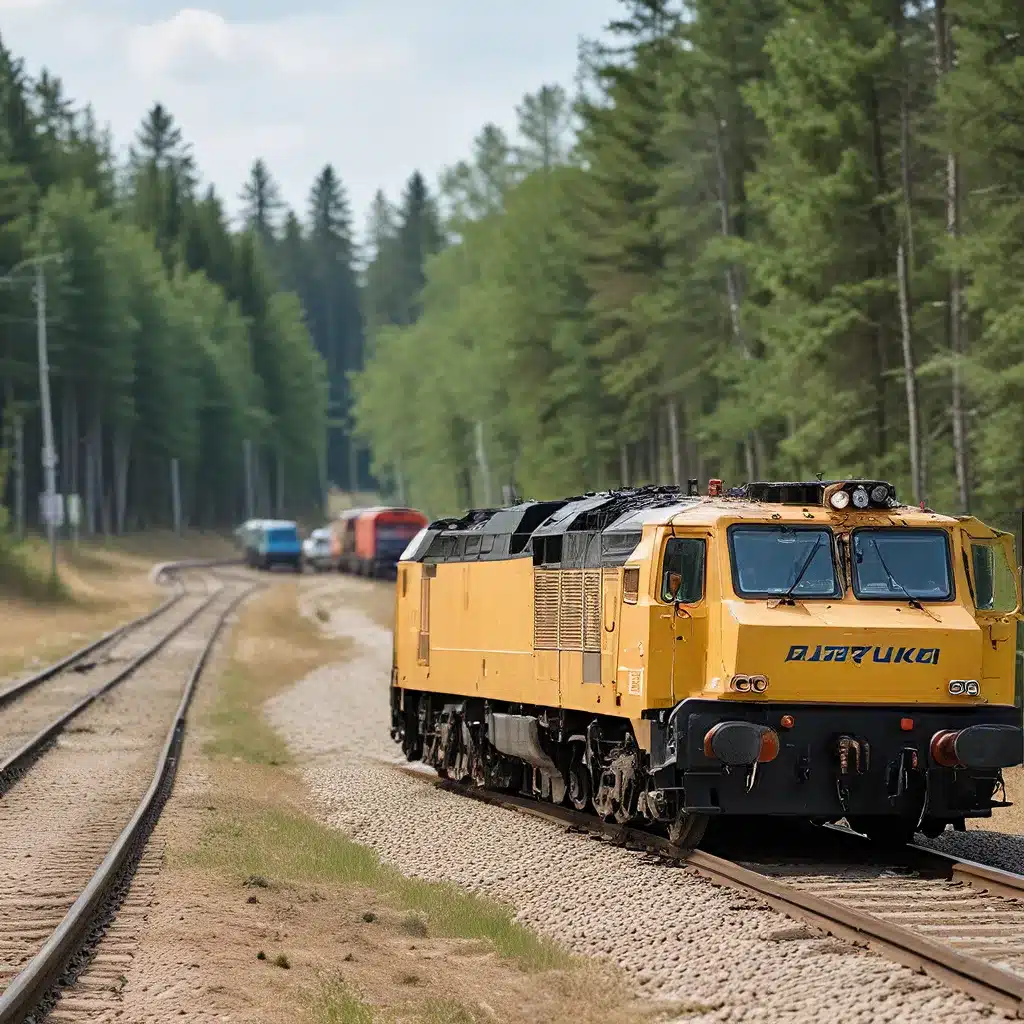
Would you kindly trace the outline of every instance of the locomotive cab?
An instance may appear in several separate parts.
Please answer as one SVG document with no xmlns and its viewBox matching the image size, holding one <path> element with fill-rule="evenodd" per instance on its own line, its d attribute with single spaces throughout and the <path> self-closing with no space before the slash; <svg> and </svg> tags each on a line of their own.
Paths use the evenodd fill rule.
<svg viewBox="0 0 1024 1024">
<path fill-rule="evenodd" d="M 656 531 L 650 581 L 653 602 L 671 610 L 651 616 L 650 704 L 664 708 L 642 712 L 652 723 L 652 772 L 685 793 L 684 811 L 694 814 L 765 813 L 848 821 L 868 833 L 908 838 L 919 825 L 932 833 L 969 816 L 989 816 L 1003 769 L 1024 761 L 1024 741 L 1014 685 L 1014 620 L 1020 610 L 1019 581 L 1014 573 L 1012 539 L 977 522 L 895 507 L 887 485 L 872 482 L 841 487 L 839 502 L 787 506 L 776 498 L 774 511 L 744 502 L 717 518 L 703 536 L 681 536 L 674 519 Z"/>
</svg>

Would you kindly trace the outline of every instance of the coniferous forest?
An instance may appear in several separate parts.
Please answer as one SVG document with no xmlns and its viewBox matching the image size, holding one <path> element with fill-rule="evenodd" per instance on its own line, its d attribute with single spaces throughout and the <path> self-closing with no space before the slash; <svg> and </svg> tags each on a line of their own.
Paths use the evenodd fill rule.
<svg viewBox="0 0 1024 1024">
<path fill-rule="evenodd" d="M 15 437 L 21 432 L 29 522 L 38 519 L 40 423 L 32 257 L 64 254 L 44 267 L 60 490 L 85 496 L 89 530 L 111 532 L 171 523 L 171 460 L 178 462 L 184 519 L 191 526 L 227 526 L 247 511 L 244 449 L 249 448 L 258 514 L 319 514 L 327 487 L 367 489 L 440 515 L 517 496 L 547 497 L 624 484 L 858 475 L 893 479 L 904 499 L 1010 526 L 1024 500 L 1024 5 L 1011 0 L 626 0 L 604 43 L 582 43 L 574 87 L 541 84 L 518 105 L 516 132 L 483 125 L 470 152 L 433 183 L 413 171 L 400 196 L 376 195 L 364 233 L 356 230 L 343 182 L 344 153 L 314 176 L 305 210 L 286 209 L 270 168 L 258 158 L 240 192 L 245 223 L 229 224 L 222 197 L 206 184 L 172 112 L 155 104 L 122 160 L 89 105 L 70 99 L 50 72 L 31 79 L 17 57 L 0 47 L 0 275 L 16 268 L 0 288 L 0 373 L 6 506 L 14 500 Z"/>
<path fill-rule="evenodd" d="M 375 473 L 399 496 L 442 513 L 498 502 L 508 490 L 535 498 L 655 481 L 829 478 L 853 474 L 892 479 L 903 498 L 950 512 L 971 511 L 1007 528 L 1024 502 L 1024 4 L 1009 0 L 629 0 L 605 47 L 583 47 L 576 96 L 546 87 L 522 101 L 516 137 L 484 126 L 467 158 L 445 174 L 438 197 L 443 243 L 427 264 L 419 305 L 371 320 L 365 368 L 355 379 L 357 424 L 373 451 Z M 402 265 L 404 244 L 382 199 L 376 217 L 380 253 L 369 283 L 372 310 L 381 310 L 395 273 L 378 265 Z"/>
</svg>

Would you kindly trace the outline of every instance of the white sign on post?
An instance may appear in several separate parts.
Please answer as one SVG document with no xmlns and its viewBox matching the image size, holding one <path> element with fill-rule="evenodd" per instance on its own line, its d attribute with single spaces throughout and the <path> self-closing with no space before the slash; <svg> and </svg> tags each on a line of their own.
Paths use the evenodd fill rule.
<svg viewBox="0 0 1024 1024">
<path fill-rule="evenodd" d="M 69 494 L 66 503 L 67 518 L 70 525 L 75 528 L 79 527 L 81 520 L 81 497 L 77 494 Z"/>
<path fill-rule="evenodd" d="M 44 493 L 39 495 L 41 517 L 45 525 L 60 528 L 64 523 L 64 510 L 63 495 L 59 494 L 48 495 Z"/>
</svg>

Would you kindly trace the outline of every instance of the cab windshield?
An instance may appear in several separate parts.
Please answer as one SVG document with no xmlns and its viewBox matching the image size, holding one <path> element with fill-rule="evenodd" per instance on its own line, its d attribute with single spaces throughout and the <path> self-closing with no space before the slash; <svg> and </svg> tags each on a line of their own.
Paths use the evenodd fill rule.
<svg viewBox="0 0 1024 1024">
<path fill-rule="evenodd" d="M 950 552 L 945 531 L 932 529 L 890 528 L 859 528 L 852 532 L 852 581 L 855 595 L 862 599 L 913 599 L 936 601 L 950 600 L 953 594 Z"/>
<path fill-rule="evenodd" d="M 728 530 L 734 589 L 742 597 L 779 597 L 792 592 L 794 597 L 838 597 L 842 595 L 836 571 L 831 530 L 826 528 L 780 525 L 734 525 Z"/>
</svg>

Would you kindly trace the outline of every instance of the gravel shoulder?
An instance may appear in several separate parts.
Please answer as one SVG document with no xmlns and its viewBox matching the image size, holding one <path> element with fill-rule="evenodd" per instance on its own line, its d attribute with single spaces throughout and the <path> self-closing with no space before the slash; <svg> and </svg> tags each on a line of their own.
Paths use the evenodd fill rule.
<svg viewBox="0 0 1024 1024">
<path fill-rule="evenodd" d="M 639 990 L 654 998 L 685 1002 L 679 1018 L 695 1021 L 842 1020 L 973 1022 L 1001 1017 L 997 1011 L 866 951 L 812 933 L 750 899 L 626 851 L 613 849 L 541 822 L 444 793 L 395 772 L 387 763 L 396 756 L 388 735 L 387 691 L 392 641 L 386 625 L 391 589 L 343 577 L 303 581 L 300 607 L 325 631 L 347 643 L 350 653 L 344 660 L 322 666 L 267 703 L 267 717 L 285 739 L 326 823 L 353 836 L 408 876 L 452 883 L 515 907 L 517 919 L 579 954 L 603 959 L 611 968 L 624 970 Z"/>
</svg>

